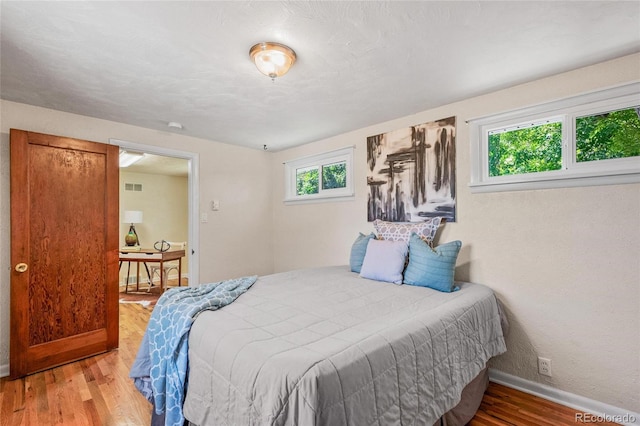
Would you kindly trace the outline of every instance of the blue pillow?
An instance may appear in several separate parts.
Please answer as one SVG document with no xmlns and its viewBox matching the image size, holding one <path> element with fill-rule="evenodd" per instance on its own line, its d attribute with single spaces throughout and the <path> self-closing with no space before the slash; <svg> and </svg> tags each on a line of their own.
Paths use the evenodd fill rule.
<svg viewBox="0 0 640 426">
<path fill-rule="evenodd" d="M 373 232 L 367 235 L 360 233 L 353 244 L 351 249 L 350 260 L 350 268 L 352 272 L 360 273 L 362 265 L 366 252 L 368 243 L 370 239 L 375 239 L 375 235 Z"/>
<path fill-rule="evenodd" d="M 454 275 L 456 262 L 458 254 L 462 245 L 461 241 L 453 241 L 439 246 L 433 249 L 417 235 L 413 233 L 410 238 L 409 245 L 409 262 L 404 275 L 404 284 L 427 287 L 444 292 L 451 292 L 460 289 L 454 286 Z"/>
<path fill-rule="evenodd" d="M 368 241 L 366 254 L 362 266 L 360 274 L 361 277 L 380 281 L 391 282 L 397 284 L 402 284 L 402 274 L 404 267 L 408 247 L 406 242 L 402 241 L 393 241 L 372 239 Z"/>
</svg>

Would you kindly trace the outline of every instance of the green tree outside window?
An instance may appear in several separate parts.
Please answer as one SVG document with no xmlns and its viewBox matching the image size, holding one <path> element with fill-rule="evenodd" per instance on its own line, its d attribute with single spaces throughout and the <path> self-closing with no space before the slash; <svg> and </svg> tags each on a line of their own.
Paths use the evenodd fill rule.
<svg viewBox="0 0 640 426">
<path fill-rule="evenodd" d="M 640 156 L 640 106 L 623 110 L 577 118 L 576 123 L 576 161 L 581 162 Z"/>
<path fill-rule="evenodd" d="M 298 169 L 296 172 L 296 191 L 297 195 L 302 195 L 317 194 L 319 190 L 319 172 L 318 168 L 313 168 L 309 169 Z"/>
<path fill-rule="evenodd" d="M 328 165 L 323 166 L 322 171 L 322 190 L 331 189 L 342 188 L 346 188 L 346 164 L 344 161 L 343 163 L 339 163 Z"/>
<path fill-rule="evenodd" d="M 562 169 L 562 123 L 556 122 L 489 135 L 489 176 L 499 176 L 558 170 Z M 575 122 L 576 148 L 576 162 L 584 162 L 640 156 L 640 106 L 627 109 L 577 118 Z"/>
<path fill-rule="evenodd" d="M 562 127 L 560 122 L 541 125 L 489 135 L 489 176 L 498 176 L 557 170 L 562 168 Z"/>
</svg>

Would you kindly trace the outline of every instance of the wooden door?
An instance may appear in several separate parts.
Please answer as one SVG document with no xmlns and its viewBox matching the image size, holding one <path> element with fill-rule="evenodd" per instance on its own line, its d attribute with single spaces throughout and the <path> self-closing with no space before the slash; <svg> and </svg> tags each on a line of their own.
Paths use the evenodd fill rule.
<svg viewBox="0 0 640 426">
<path fill-rule="evenodd" d="M 10 377 L 14 378 L 110 350 L 118 346 L 118 246 L 119 185 L 118 146 L 10 129 L 11 178 L 11 296 Z"/>
</svg>

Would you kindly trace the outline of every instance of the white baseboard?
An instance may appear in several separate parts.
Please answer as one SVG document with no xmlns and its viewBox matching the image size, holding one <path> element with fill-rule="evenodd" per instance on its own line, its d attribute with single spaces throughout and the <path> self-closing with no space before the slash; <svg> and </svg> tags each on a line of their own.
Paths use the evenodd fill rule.
<svg viewBox="0 0 640 426">
<path fill-rule="evenodd" d="M 9 376 L 10 372 L 9 364 L 3 364 L 1 365 L 0 366 L 0 377 L 5 377 Z"/>
<path fill-rule="evenodd" d="M 605 420 L 626 425 L 640 425 L 640 413 L 635 412 L 617 407 L 581 396 L 557 389 L 547 385 L 534 382 L 493 369 L 489 369 L 489 377 L 491 381 L 530 394 L 534 395 L 571 408 L 600 417 L 604 417 Z M 590 421 L 580 421 L 580 419 L 576 419 L 576 424 L 585 423 L 590 423 Z"/>
</svg>

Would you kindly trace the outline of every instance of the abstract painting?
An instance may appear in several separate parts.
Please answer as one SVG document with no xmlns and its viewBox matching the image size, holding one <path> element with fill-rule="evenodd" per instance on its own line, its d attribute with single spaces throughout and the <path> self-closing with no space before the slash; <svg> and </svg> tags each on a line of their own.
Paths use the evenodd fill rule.
<svg viewBox="0 0 640 426">
<path fill-rule="evenodd" d="M 368 166 L 367 183 L 369 192 L 368 197 L 368 222 L 377 219 L 395 222 L 419 222 L 435 216 L 445 217 L 448 222 L 456 222 L 456 190 L 455 161 L 456 117 L 447 118 L 373 136 L 367 137 L 367 158 Z"/>
</svg>

